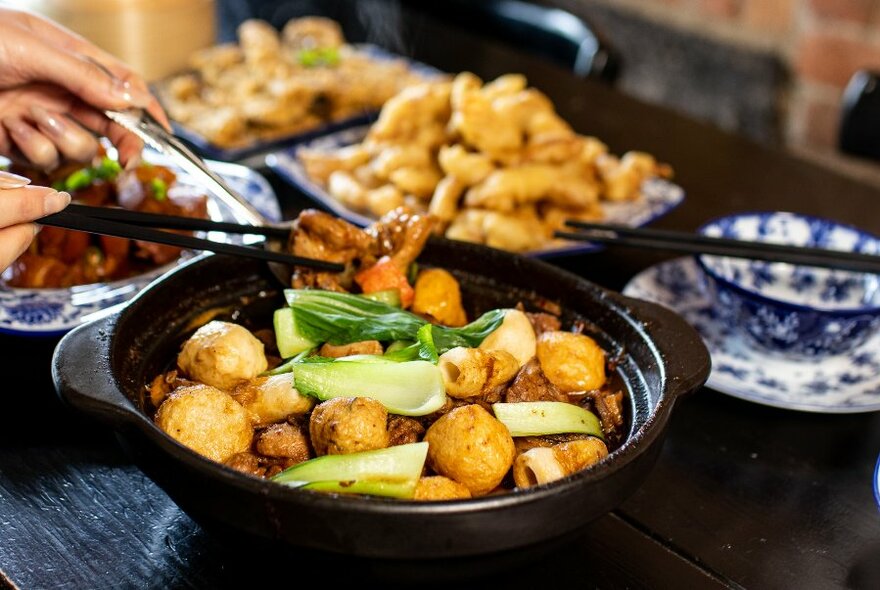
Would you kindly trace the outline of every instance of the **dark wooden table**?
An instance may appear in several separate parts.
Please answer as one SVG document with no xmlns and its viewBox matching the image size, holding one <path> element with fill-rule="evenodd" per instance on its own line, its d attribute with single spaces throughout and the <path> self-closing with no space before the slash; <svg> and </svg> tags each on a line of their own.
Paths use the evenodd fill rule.
<svg viewBox="0 0 880 590">
<path fill-rule="evenodd" d="M 880 513 L 873 497 L 872 474 L 880 448 L 880 414 L 824 415 L 772 409 L 704 389 L 677 408 L 660 461 L 643 486 L 617 509 L 536 561 L 505 565 L 490 580 L 513 587 L 535 587 L 549 582 L 562 587 L 636 588 L 744 587 L 749 588 L 880 588 Z M 204 588 L 302 584 L 307 564 L 262 553 L 235 551 L 197 526 L 124 456 L 110 431 L 60 406 L 48 377 L 53 340 L 2 337 L 0 348 L 7 375 L 0 405 L 0 569 L 8 584 L 24 588 Z M 799 159 L 628 98 L 604 86 L 579 80 L 552 66 L 490 42 L 422 22 L 412 49 L 414 56 L 449 71 L 469 69 L 488 79 L 505 72 L 525 72 L 532 84 L 546 91 L 577 130 L 604 138 L 615 152 L 641 148 L 672 164 L 688 194 L 685 204 L 657 225 L 690 230 L 711 217 L 743 209 L 785 209 L 831 217 L 880 233 L 880 191 Z M 601 253 L 559 260 L 558 264 L 601 284 L 620 290 L 631 275 L 668 256 L 613 248 Z M 342 559 L 322 565 L 316 574 L 340 582 L 392 585 L 384 571 L 354 571 Z M 287 216 L 293 216 L 307 201 L 269 174 Z"/>
</svg>

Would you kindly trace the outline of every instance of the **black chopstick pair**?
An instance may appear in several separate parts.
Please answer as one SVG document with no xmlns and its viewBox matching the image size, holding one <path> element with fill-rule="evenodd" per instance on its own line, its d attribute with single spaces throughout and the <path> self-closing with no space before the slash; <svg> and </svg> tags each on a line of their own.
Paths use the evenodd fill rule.
<svg viewBox="0 0 880 590">
<path fill-rule="evenodd" d="M 286 239 L 290 230 L 284 228 L 268 226 L 255 226 L 176 216 L 147 213 L 114 208 L 96 207 L 72 204 L 60 212 L 38 219 L 39 224 L 90 233 L 158 243 L 188 249 L 210 251 L 219 254 L 253 258 L 267 261 L 337 272 L 344 271 L 344 265 L 272 251 L 261 247 L 248 246 L 215 241 L 162 230 L 167 229 L 179 229 L 195 231 L 214 231 L 228 233 L 261 235 Z"/>
<path fill-rule="evenodd" d="M 806 247 L 705 236 L 686 232 L 568 220 L 565 224 L 580 231 L 554 231 L 555 237 L 569 240 L 697 254 L 785 263 L 875 274 L 880 274 L 880 255 Z"/>
</svg>

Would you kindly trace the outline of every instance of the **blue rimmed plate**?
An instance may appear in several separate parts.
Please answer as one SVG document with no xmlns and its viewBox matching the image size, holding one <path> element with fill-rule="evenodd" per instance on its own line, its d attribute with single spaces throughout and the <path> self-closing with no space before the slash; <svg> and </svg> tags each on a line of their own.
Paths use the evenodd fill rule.
<svg viewBox="0 0 880 590">
<path fill-rule="evenodd" d="M 311 180 L 297 156 L 299 149 L 331 150 L 363 141 L 369 129 L 369 125 L 360 125 L 335 131 L 269 154 L 265 163 L 278 175 L 313 200 L 339 216 L 359 226 L 368 226 L 375 219 L 347 207 L 327 192 L 323 187 Z M 603 202 L 604 222 L 632 226 L 644 226 L 660 218 L 681 204 L 685 197 L 684 189 L 674 183 L 658 178 L 646 180 L 642 187 L 642 198 L 636 201 L 618 202 Z M 602 245 L 580 242 L 572 242 L 562 245 L 553 245 L 547 248 L 526 253 L 537 258 L 546 258 L 591 252 L 602 249 Z"/>
<path fill-rule="evenodd" d="M 706 386 L 722 393 L 764 405 L 795 410 L 823 413 L 854 413 L 880 411 L 880 333 L 874 336 L 848 353 L 825 356 L 821 360 L 793 357 L 776 353 L 755 345 L 747 336 L 723 320 L 719 309 L 694 258 L 686 257 L 671 260 L 649 268 L 632 278 L 622 291 L 626 295 L 659 303 L 677 312 L 699 331 L 709 349 L 712 360 L 712 371 Z"/>
<path fill-rule="evenodd" d="M 181 262 L 199 254 L 185 252 L 178 260 L 133 277 L 112 282 L 83 285 L 62 289 L 28 289 L 7 287 L 0 282 L 0 333 L 27 336 L 58 336 L 83 323 L 95 318 L 109 308 L 126 302 L 149 283 Z M 281 218 L 281 212 L 275 193 L 266 179 L 255 171 L 240 165 L 213 161 L 208 161 L 210 168 L 223 177 L 231 187 L 245 198 L 269 220 L 278 222 Z M 208 199 L 208 213 L 212 219 L 225 221 L 242 222 L 224 205 L 216 199 Z M 144 160 L 174 168 L 168 158 L 157 154 L 145 153 Z M 212 232 L 205 237 L 213 240 L 242 241 L 241 237 Z M 185 184 L 196 184 L 185 174 L 178 172 L 178 182 Z"/>
<path fill-rule="evenodd" d="M 361 125 L 374 121 L 378 115 L 378 110 L 373 110 L 340 120 L 324 123 L 313 128 L 265 140 L 255 141 L 239 147 L 222 147 L 214 143 L 193 129 L 172 120 L 172 126 L 176 135 L 186 140 L 204 157 L 225 161 L 238 161 L 259 154 L 266 153 L 284 146 L 310 140 L 320 136 L 357 125 Z M 430 78 L 445 75 L 441 70 L 429 65 L 389 51 L 372 44 L 355 44 L 351 46 L 376 60 L 402 60 L 410 71 L 426 78 Z"/>
</svg>

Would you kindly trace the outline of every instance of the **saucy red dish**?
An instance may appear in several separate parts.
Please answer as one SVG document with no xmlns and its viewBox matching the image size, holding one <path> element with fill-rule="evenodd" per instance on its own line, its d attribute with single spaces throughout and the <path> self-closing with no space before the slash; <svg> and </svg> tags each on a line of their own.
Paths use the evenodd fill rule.
<svg viewBox="0 0 880 590">
<path fill-rule="evenodd" d="M 122 279 L 137 275 L 177 259 L 181 254 L 181 249 L 171 246 L 43 226 L 30 248 L 15 261 L 3 276 L 8 286 L 26 288 L 63 288 L 78 285 Z M 29 168 L 13 166 L 10 171 L 30 178 L 35 185 L 51 186 L 69 192 L 74 203 L 103 207 L 120 207 L 132 210 L 171 215 L 207 218 L 207 197 L 197 189 L 178 183 L 175 173 L 169 168 L 144 162 L 131 170 L 126 170 L 104 153 L 99 153 L 90 165 L 68 163 L 49 173 Z"/>
</svg>

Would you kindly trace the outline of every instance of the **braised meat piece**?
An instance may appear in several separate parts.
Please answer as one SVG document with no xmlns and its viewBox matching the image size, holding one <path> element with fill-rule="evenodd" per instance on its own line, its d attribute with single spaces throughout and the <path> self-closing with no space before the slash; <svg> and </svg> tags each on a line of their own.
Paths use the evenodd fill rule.
<svg viewBox="0 0 880 590">
<path fill-rule="evenodd" d="M 307 428 L 302 425 L 283 422 L 272 425 L 258 433 L 256 437 L 255 448 L 259 454 L 267 457 L 291 459 L 294 464 L 310 459 L 310 449 Z"/>
<path fill-rule="evenodd" d="M 388 255 L 400 270 L 406 270 L 422 251 L 428 238 L 432 232 L 434 224 L 434 218 L 424 215 L 416 214 L 405 207 L 399 207 L 388 212 L 377 222 L 372 225 L 366 230 L 375 240 L 377 248 L 377 257 Z"/>
<path fill-rule="evenodd" d="M 561 322 L 558 316 L 547 313 L 539 312 L 534 313 L 530 312 L 525 312 L 534 329 L 537 337 L 543 334 L 541 333 L 561 330 Z"/>
<path fill-rule="evenodd" d="M 350 223 L 318 210 L 309 209 L 301 212 L 294 222 L 290 237 L 289 250 L 295 255 L 349 265 L 357 259 L 373 259 L 374 240 L 370 235 Z M 306 268 L 297 267 L 293 273 L 292 282 L 294 288 L 314 288 L 339 291 L 347 291 L 351 284 L 351 273 L 339 273 L 321 272 Z"/>
<path fill-rule="evenodd" d="M 610 444 L 615 445 L 622 440 L 623 436 L 624 421 L 623 410 L 623 392 L 617 391 L 598 390 L 598 391 L 588 393 L 600 418 L 603 431 Z"/>
<path fill-rule="evenodd" d="M 425 432 L 425 428 L 416 420 L 412 418 L 399 415 L 390 415 L 387 424 L 387 429 L 389 434 L 390 446 L 394 446 L 418 442 L 420 441 Z"/>
<path fill-rule="evenodd" d="M 381 343 L 376 340 L 370 340 L 341 345 L 333 345 L 328 343 L 324 343 L 319 350 L 318 355 L 324 357 L 337 358 L 354 355 L 383 355 L 383 349 Z"/>
<path fill-rule="evenodd" d="M 259 457 L 249 452 L 235 454 L 224 463 L 229 467 L 241 472 L 258 477 L 264 477 L 266 469 L 262 466 Z"/>
<path fill-rule="evenodd" d="M 532 358 L 519 372 L 505 394 L 505 402 L 518 402 L 551 401 L 567 402 L 569 398 L 547 379 L 542 370 L 538 358 Z"/>
</svg>

